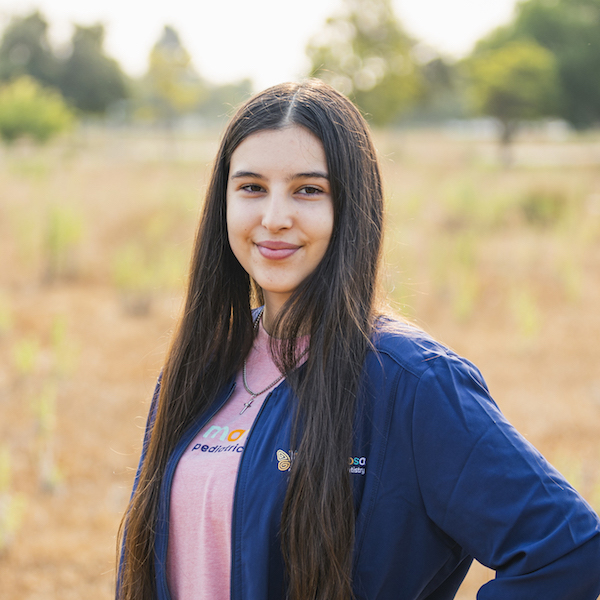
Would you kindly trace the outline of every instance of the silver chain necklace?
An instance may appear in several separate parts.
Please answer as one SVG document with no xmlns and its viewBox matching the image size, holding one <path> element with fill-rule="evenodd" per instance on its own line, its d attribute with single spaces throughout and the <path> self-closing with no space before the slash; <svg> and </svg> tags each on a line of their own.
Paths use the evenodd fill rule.
<svg viewBox="0 0 600 600">
<path fill-rule="evenodd" d="M 247 380 L 247 360 L 244 358 L 243 367 L 243 384 L 246 391 L 250 394 L 251 398 L 246 402 L 245 402 L 243 407 L 239 414 L 242 415 L 252 404 L 255 398 L 259 396 L 270 389 L 283 379 L 285 375 L 282 374 L 265 388 L 259 392 L 253 392 L 249 387 Z M 254 323 L 254 332 L 258 330 L 259 325 L 264 309 L 263 307 Z"/>
<path fill-rule="evenodd" d="M 261 395 L 273 387 L 285 377 L 285 374 L 282 374 L 266 387 L 259 392 L 253 392 L 249 387 L 247 379 L 247 360 L 244 358 L 243 367 L 243 384 L 246 391 L 252 397 L 246 402 L 245 402 L 243 407 L 239 414 L 242 415 L 252 404 L 256 397 Z M 260 320 L 264 311 L 264 306 L 254 322 L 254 331 L 256 332 L 259 326 Z M 307 348 L 298 359 L 303 357 L 308 352 Z"/>
</svg>

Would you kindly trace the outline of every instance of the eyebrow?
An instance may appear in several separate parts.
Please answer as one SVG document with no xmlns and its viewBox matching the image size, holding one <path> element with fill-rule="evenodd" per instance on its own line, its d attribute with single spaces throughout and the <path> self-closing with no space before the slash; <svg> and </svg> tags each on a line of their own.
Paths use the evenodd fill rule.
<svg viewBox="0 0 600 600">
<path fill-rule="evenodd" d="M 311 178 L 316 178 L 329 180 L 329 177 L 327 173 L 319 171 L 312 171 L 306 172 L 297 173 L 287 178 L 288 182 L 296 179 Z M 239 170 L 241 171 L 237 171 L 231 175 L 231 179 L 246 178 L 262 179 L 265 177 L 257 173 L 249 171 L 243 171 Z"/>
</svg>

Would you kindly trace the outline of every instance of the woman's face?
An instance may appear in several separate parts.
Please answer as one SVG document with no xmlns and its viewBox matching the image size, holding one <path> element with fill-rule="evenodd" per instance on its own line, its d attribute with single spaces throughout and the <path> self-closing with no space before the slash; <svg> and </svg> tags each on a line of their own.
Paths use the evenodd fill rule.
<svg viewBox="0 0 600 600">
<path fill-rule="evenodd" d="M 265 325 L 269 324 L 283 304 L 306 277 L 313 272 L 325 254 L 333 229 L 334 214 L 325 154 L 321 141 L 307 130 L 297 125 L 276 130 L 263 130 L 249 136 L 232 153 L 227 190 L 227 223 L 229 242 L 234 254 L 242 266 L 263 290 L 265 302 Z"/>
</svg>

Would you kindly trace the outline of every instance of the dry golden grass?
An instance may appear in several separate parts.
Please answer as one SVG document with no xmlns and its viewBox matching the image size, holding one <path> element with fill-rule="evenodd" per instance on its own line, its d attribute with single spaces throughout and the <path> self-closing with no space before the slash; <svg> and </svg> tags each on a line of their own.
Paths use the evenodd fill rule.
<svg viewBox="0 0 600 600">
<path fill-rule="evenodd" d="M 10 477 L 0 477 L 0 494 L 15 501 L 14 534 L 0 556 L 0 597 L 12 600 L 82 598 L 104 600 L 112 596 L 116 531 L 129 494 L 149 398 L 165 352 L 177 309 L 206 174 L 216 146 L 216 137 L 165 139 L 153 134 L 90 131 L 41 151 L 24 145 L 0 154 L 0 441 L 9 457 Z M 495 148 L 491 143 L 454 139 L 435 133 L 380 134 L 377 139 L 387 185 L 389 210 L 385 284 L 395 306 L 481 368 L 498 403 L 513 423 L 565 473 L 597 510 L 600 506 L 600 261 L 600 143 L 592 137 L 556 142 L 531 138 L 517 145 L 514 168 L 506 172 L 495 166 Z M 460 599 L 474 598 L 478 586 L 490 576 L 484 569 L 474 569 L 460 592 Z"/>
</svg>

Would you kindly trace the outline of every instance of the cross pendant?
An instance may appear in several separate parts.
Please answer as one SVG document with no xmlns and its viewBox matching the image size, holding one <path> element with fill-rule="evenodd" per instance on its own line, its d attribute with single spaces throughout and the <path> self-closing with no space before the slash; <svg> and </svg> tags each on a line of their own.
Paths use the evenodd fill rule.
<svg viewBox="0 0 600 600">
<path fill-rule="evenodd" d="M 253 395 L 248 401 L 244 403 L 244 407 L 240 412 L 239 414 L 242 415 L 252 404 L 255 398 Z"/>
</svg>

